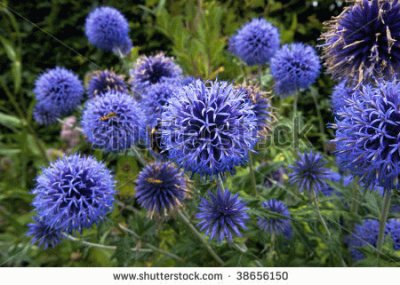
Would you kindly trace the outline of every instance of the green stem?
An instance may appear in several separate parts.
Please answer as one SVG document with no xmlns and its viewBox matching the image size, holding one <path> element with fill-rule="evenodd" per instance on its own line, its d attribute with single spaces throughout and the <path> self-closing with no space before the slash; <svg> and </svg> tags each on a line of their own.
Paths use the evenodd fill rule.
<svg viewBox="0 0 400 285">
<path fill-rule="evenodd" d="M 327 233 L 329 238 L 331 238 L 331 234 L 329 229 L 321 213 L 319 206 L 318 198 L 316 193 L 313 189 L 312 191 L 313 199 L 316 209 L 317 214 L 324 228 Z"/>
<path fill-rule="evenodd" d="M 151 249 L 155 251 L 160 253 L 177 260 L 181 262 L 185 261 L 184 260 L 178 256 L 165 250 L 158 248 L 155 246 L 151 244 L 146 242 L 145 245 L 146 246 Z M 118 224 L 119 228 L 124 231 L 132 235 L 135 239 L 140 240 L 141 240 L 140 236 L 135 232 L 132 230 L 127 228 L 120 224 Z"/>
<path fill-rule="evenodd" d="M 257 188 L 256 179 L 254 168 L 254 160 L 252 155 L 249 151 L 248 155 L 249 157 L 249 168 L 251 183 L 252 188 L 255 195 L 258 196 Z"/>
<path fill-rule="evenodd" d="M 223 260 L 219 257 L 217 253 L 213 250 L 209 244 L 205 239 L 201 233 L 197 231 L 197 230 L 193 225 L 188 218 L 183 212 L 183 210 L 178 210 L 177 212 L 182 221 L 185 223 L 192 232 L 200 241 L 210 254 L 215 260 L 219 265 L 223 266 L 224 264 Z"/>
<path fill-rule="evenodd" d="M 316 110 L 319 123 L 320 135 L 323 143 L 323 147 L 324 153 L 327 153 L 326 145 L 325 143 L 327 140 L 327 136 L 326 138 L 324 127 L 324 123 L 320 109 L 316 95 L 316 93 L 312 90 L 311 89 L 311 93 Z"/>
<path fill-rule="evenodd" d="M 142 166 L 148 165 L 147 164 L 147 163 L 145 159 L 144 159 L 142 155 L 137 149 L 135 146 L 132 146 L 131 148 L 139 162 Z"/>
<path fill-rule="evenodd" d="M 377 250 L 379 255 L 381 253 L 384 242 L 384 234 L 386 226 L 386 223 L 389 213 L 391 201 L 391 192 L 390 190 L 386 190 L 384 194 L 384 199 L 379 224 L 379 231 L 377 245 Z"/>
<path fill-rule="evenodd" d="M 86 245 L 90 247 L 100 248 L 102 249 L 115 250 L 118 248 L 115 246 L 113 246 L 95 243 L 90 242 L 83 240 L 80 239 L 67 234 L 64 234 L 64 236 L 68 239 L 72 241 L 82 243 L 80 244 Z M 131 251 L 138 252 L 153 252 L 153 250 L 152 249 L 136 248 L 130 248 Z"/>
<path fill-rule="evenodd" d="M 221 191 L 225 191 L 225 189 L 222 177 L 219 173 L 217 176 L 217 183 L 218 189 L 219 187 Z"/>
</svg>

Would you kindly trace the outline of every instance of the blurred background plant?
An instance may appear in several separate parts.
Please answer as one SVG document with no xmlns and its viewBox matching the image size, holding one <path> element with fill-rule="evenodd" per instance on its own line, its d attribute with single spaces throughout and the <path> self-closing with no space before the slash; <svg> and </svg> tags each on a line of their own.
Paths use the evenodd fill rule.
<svg viewBox="0 0 400 285">
<path fill-rule="evenodd" d="M 131 4 L 124 1 L 78 1 L 64 0 L 42 1 L 1 1 L 0 4 L 0 114 L 0 266 L 209 266 L 216 265 L 178 219 L 149 221 L 143 211 L 138 210 L 134 201 L 134 181 L 140 168 L 133 154 L 124 155 L 93 153 L 97 158 L 106 161 L 118 180 L 119 200 L 112 215 L 102 224 L 84 232 L 81 238 L 114 245 L 115 249 L 85 246 L 77 242 L 64 241 L 62 246 L 44 251 L 32 245 L 26 234 L 27 224 L 32 219 L 30 190 L 34 185 L 34 179 L 42 167 L 64 153 L 79 150 L 83 153 L 91 153 L 90 146 L 74 134 L 74 144 L 64 139 L 68 127 L 60 124 L 42 128 L 32 121 L 34 80 L 42 72 L 57 65 L 73 70 L 87 81 L 89 71 L 109 68 L 126 75 L 131 63 L 141 54 L 154 54 L 159 51 L 175 57 L 185 74 L 205 79 L 242 80 L 260 77 L 263 90 L 271 90 L 271 79 L 268 71 L 246 66 L 227 51 L 227 40 L 242 24 L 255 17 L 264 17 L 280 29 L 282 44 L 299 41 L 316 46 L 323 27 L 322 23 L 340 12 L 344 1 L 305 0 L 271 1 L 254 0 L 234 1 L 179 0 L 175 1 L 159 0 L 135 1 Z M 215 249 L 229 266 L 339 266 L 352 264 L 344 242 L 355 224 L 367 217 L 378 218 L 382 200 L 378 193 L 361 191 L 356 181 L 350 187 L 358 193 L 359 200 L 354 201 L 349 190 L 339 183 L 332 183 L 332 188 L 339 194 L 320 198 L 319 207 L 331 230 L 332 236 L 327 240 L 317 214 L 307 198 L 293 186 L 288 186 L 287 166 L 296 159 L 293 142 L 300 142 L 296 147 L 303 149 L 310 146 L 327 154 L 332 150 L 328 140 L 333 135 L 326 125 L 334 120 L 330 108 L 330 99 L 333 83 L 328 76 L 322 75 L 310 90 L 299 93 L 298 110 L 301 115 L 295 130 L 291 126 L 293 98 L 285 100 L 273 99 L 279 124 L 283 131 L 279 139 L 260 147 L 255 164 L 257 189 L 263 199 L 284 198 L 290 208 L 295 239 L 287 240 L 267 235 L 261 237 L 251 227 L 241 242 L 233 244 L 214 244 Z M 134 49 L 124 62 L 114 55 L 102 52 L 89 45 L 83 31 L 85 18 L 91 10 L 100 5 L 108 5 L 119 9 L 129 21 Z M 250 213 L 256 216 L 271 215 L 257 211 L 259 202 L 248 189 L 250 177 L 248 168 L 238 168 L 237 174 L 227 179 L 226 186 L 241 194 L 249 204 Z M 381 265 L 400 265 L 400 255 L 392 252 L 387 244 Z M 361 265 L 376 265 L 375 252 L 367 248 Z M 200 200 L 199 194 L 185 202 L 191 218 Z M 202 183 L 201 189 L 195 189 L 195 193 L 203 193 L 214 185 Z M 149 253 L 136 250 L 149 244 L 156 247 Z M 307 129 L 306 140 L 296 140 Z M 334 160 L 331 155 L 328 164 L 334 168 Z M 400 198 L 394 196 L 394 208 Z"/>
</svg>

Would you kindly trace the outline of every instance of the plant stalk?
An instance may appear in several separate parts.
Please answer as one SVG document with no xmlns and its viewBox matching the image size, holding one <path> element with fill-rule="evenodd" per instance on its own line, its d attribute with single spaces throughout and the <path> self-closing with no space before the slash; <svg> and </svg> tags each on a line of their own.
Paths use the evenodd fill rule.
<svg viewBox="0 0 400 285">
<path fill-rule="evenodd" d="M 389 213 L 391 201 L 391 190 L 385 190 L 384 195 L 383 207 L 382 208 L 379 223 L 379 231 L 377 243 L 377 249 L 379 256 L 381 252 L 383 247 L 384 241 L 384 236 L 386 225 L 386 223 Z"/>
</svg>

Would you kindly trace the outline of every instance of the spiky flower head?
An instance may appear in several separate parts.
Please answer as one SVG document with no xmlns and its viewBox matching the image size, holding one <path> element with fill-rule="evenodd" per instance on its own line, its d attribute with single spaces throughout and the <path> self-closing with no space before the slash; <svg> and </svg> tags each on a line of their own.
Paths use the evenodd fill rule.
<svg viewBox="0 0 400 285">
<path fill-rule="evenodd" d="M 82 124 L 83 132 L 89 142 L 96 148 L 102 149 L 110 152 L 126 150 L 135 144 L 139 142 L 143 133 L 143 116 L 135 100 L 130 96 L 126 94 L 117 92 L 109 92 L 101 97 L 96 97 L 88 102 L 83 113 L 81 124 Z"/>
<path fill-rule="evenodd" d="M 365 219 L 361 224 L 357 224 L 354 229 L 353 233 L 351 235 L 348 239 L 348 246 L 353 259 L 357 261 L 365 258 L 364 254 L 360 250 L 360 248 L 365 247 L 372 247 L 376 248 L 377 244 L 378 237 L 379 231 L 379 221 L 371 219 Z"/>
<path fill-rule="evenodd" d="M 124 54 L 128 53 L 132 47 L 132 43 L 129 37 L 129 25 L 126 19 L 117 9 L 110 7 L 100 7 L 95 9 L 87 16 L 85 24 L 85 33 L 90 43 L 100 49 L 107 51 L 112 51 L 116 52 L 118 51 Z"/>
<path fill-rule="evenodd" d="M 282 235 L 287 238 L 290 238 L 292 234 L 292 228 L 290 218 L 290 213 L 287 207 L 283 202 L 273 199 L 262 202 L 262 207 L 273 215 L 277 215 L 268 218 L 264 217 L 258 217 L 258 225 L 262 230 L 271 234 Z"/>
<path fill-rule="evenodd" d="M 179 86 L 178 82 L 173 83 L 169 81 L 165 81 L 163 82 L 157 83 L 150 86 L 145 90 L 142 96 L 142 100 L 140 104 L 142 106 L 144 113 L 146 117 L 146 125 L 151 128 L 155 127 L 160 120 L 163 110 L 164 105 L 168 104 L 168 101 L 172 96 L 175 91 Z"/>
<path fill-rule="evenodd" d="M 320 73 L 321 66 L 319 58 L 314 48 L 308 45 L 300 43 L 295 43 L 293 44 L 285 45 L 275 53 L 274 57 L 271 60 L 271 74 L 275 81 L 275 85 L 274 87 L 275 93 L 281 97 L 286 97 L 292 95 L 300 90 L 309 88 L 317 79 Z"/>
<path fill-rule="evenodd" d="M 38 103 L 40 104 L 36 104 L 33 110 L 33 117 L 36 122 L 40 125 L 50 125 L 55 123 L 59 117 L 60 115 L 58 111 L 53 109 L 48 109 L 45 104 Z"/>
<path fill-rule="evenodd" d="M 257 123 L 257 129 L 259 137 L 264 137 L 268 134 L 271 129 L 272 122 L 273 118 L 271 107 L 270 99 L 268 98 L 266 93 L 261 91 L 258 86 L 252 85 L 244 85 L 239 87 L 245 94 L 245 95 L 250 102 L 253 108 L 256 117 Z"/>
<path fill-rule="evenodd" d="M 394 251 L 395 250 L 400 250 L 400 220 L 398 219 L 389 219 L 387 222 L 386 227 L 386 231 L 391 237 L 393 244 Z"/>
<path fill-rule="evenodd" d="M 342 81 L 334 87 L 333 92 L 331 98 L 331 104 L 332 110 L 336 115 L 340 109 L 345 105 L 347 104 L 347 100 L 351 98 L 354 91 L 355 92 L 357 91 L 347 85 L 346 81 Z"/>
<path fill-rule="evenodd" d="M 98 96 L 102 96 L 106 93 L 110 91 L 114 91 L 122 93 L 127 93 L 128 89 L 123 77 L 119 75 L 112 71 L 105 70 L 103 71 L 95 71 L 92 75 L 87 88 L 88 97 L 91 98 Z"/>
<path fill-rule="evenodd" d="M 39 217 L 45 224 L 51 228 L 66 232 L 79 231 L 101 221 L 112 208 L 115 193 L 113 177 L 105 165 L 97 161 L 92 156 L 85 157 L 75 154 L 61 158 L 50 164 L 36 179 L 36 185 L 32 192 L 35 196 L 33 203 Z"/>
<path fill-rule="evenodd" d="M 148 211 L 151 217 L 155 214 L 158 216 L 165 216 L 172 210 L 180 206 L 183 200 L 187 195 L 189 191 L 188 190 L 186 179 L 183 172 L 178 169 L 171 162 L 155 162 L 148 165 L 140 172 L 136 181 L 136 193 L 135 195 L 140 205 Z"/>
<path fill-rule="evenodd" d="M 248 65 L 260 65 L 268 63 L 273 55 L 279 48 L 280 42 L 278 29 L 264 19 L 260 18 L 258 19 L 254 19 L 242 26 L 229 40 L 229 49 L 231 53 L 238 57 Z"/>
<path fill-rule="evenodd" d="M 64 68 L 57 67 L 47 71 L 38 77 L 35 83 L 34 93 L 36 98 L 37 104 L 34 113 L 34 117 L 37 122 L 41 124 L 49 124 L 55 122 L 58 117 L 70 114 L 81 102 L 83 98 L 84 90 L 82 83 L 74 73 Z"/>
<path fill-rule="evenodd" d="M 204 82 L 197 80 L 196 82 L 178 89 L 171 98 L 162 115 L 162 143 L 169 154 L 169 158 L 186 170 L 203 175 L 214 175 L 222 172 L 233 171 L 235 166 L 242 165 L 247 162 L 248 152 L 252 150 L 257 141 L 257 120 L 251 104 L 244 93 L 226 82 Z"/>
<path fill-rule="evenodd" d="M 44 221 L 37 217 L 34 217 L 34 223 L 28 224 L 28 228 L 27 236 L 30 236 L 32 239 L 32 244 L 36 244 L 41 247 L 45 249 L 54 247 L 58 245 L 63 238 L 62 233 L 59 229 L 55 229 L 47 225 Z"/>
<path fill-rule="evenodd" d="M 241 237 L 242 235 L 240 231 L 241 229 L 246 230 L 247 228 L 245 224 L 249 217 L 247 213 L 248 208 L 246 207 L 246 203 L 241 200 L 237 194 L 233 194 L 227 189 L 224 191 L 218 188 L 217 193 L 208 192 L 208 198 L 202 198 L 199 205 L 199 210 L 195 217 L 201 221 L 197 224 L 201 231 L 204 231 L 206 235 L 210 237 L 210 239 L 215 239 L 220 242 L 226 239 L 228 241 L 232 241 L 234 235 Z"/>
<path fill-rule="evenodd" d="M 310 152 L 300 153 L 299 152 L 297 161 L 289 167 L 292 169 L 292 173 L 289 174 L 289 179 L 290 183 L 296 185 L 301 192 L 306 191 L 314 191 L 316 194 L 320 192 L 327 186 L 326 181 L 331 177 L 332 173 L 330 169 L 326 168 L 326 161 L 320 153 L 309 151 Z"/>
<path fill-rule="evenodd" d="M 399 108 L 400 102 L 400 82 L 395 81 L 379 81 L 375 87 L 368 84 L 361 87 L 358 94 L 353 94 L 344 108 L 338 113 L 338 117 L 334 127 L 336 130 L 336 137 L 334 141 L 336 144 L 336 154 L 339 165 L 345 170 L 349 170 L 352 174 L 360 177 L 360 181 L 367 187 L 378 184 L 386 189 L 400 189 L 400 184 L 399 180 L 400 168 L 399 140 L 400 128 L 400 112 Z"/>
<path fill-rule="evenodd" d="M 159 53 L 153 56 L 143 56 L 139 57 L 135 63 L 133 68 L 130 72 L 131 78 L 132 90 L 139 95 L 144 91 L 150 86 L 154 84 L 169 80 L 173 81 L 177 81 L 182 79 L 182 71 L 180 67 L 174 62 L 174 59 L 166 56 L 162 53 Z"/>
<path fill-rule="evenodd" d="M 400 16 L 400 5 L 398 0 L 364 0 L 356 2 L 352 5 L 345 8 L 341 14 L 329 22 L 327 30 L 322 36 L 325 40 L 324 49 L 324 59 L 328 72 L 332 74 L 334 78 L 341 80 L 349 78 L 353 81 L 358 83 L 373 78 L 390 78 L 395 74 L 400 71 L 400 25 L 397 23 Z"/>
</svg>

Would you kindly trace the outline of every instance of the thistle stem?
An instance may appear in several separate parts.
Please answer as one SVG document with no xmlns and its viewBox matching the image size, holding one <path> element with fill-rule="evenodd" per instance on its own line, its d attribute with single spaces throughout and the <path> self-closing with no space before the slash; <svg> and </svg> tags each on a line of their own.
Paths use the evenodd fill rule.
<svg viewBox="0 0 400 285">
<path fill-rule="evenodd" d="M 162 249 L 158 248 L 155 246 L 151 244 L 146 242 L 145 245 L 149 248 L 155 251 L 177 260 L 181 262 L 185 261 L 184 260 L 178 256 L 172 253 Z M 141 239 L 139 235 L 135 232 L 132 230 L 127 228 L 120 224 L 118 224 L 119 228 L 124 231 L 130 234 L 136 239 L 140 240 Z"/>
<path fill-rule="evenodd" d="M 331 234 L 329 229 L 321 213 L 319 206 L 318 198 L 316 193 L 314 189 L 312 192 L 313 196 L 313 200 L 315 205 L 317 214 L 324 228 L 327 233 L 328 237 L 331 238 Z"/>
<path fill-rule="evenodd" d="M 250 151 L 248 154 L 249 158 L 249 168 L 251 183 L 252 188 L 255 195 L 258 196 L 257 188 L 256 179 L 254 168 L 254 160 L 252 155 Z"/>
<path fill-rule="evenodd" d="M 384 193 L 384 199 L 379 222 L 379 231 L 377 243 L 377 249 L 379 256 L 381 252 L 384 242 L 384 235 L 386 224 L 386 223 L 389 213 L 391 201 L 391 191 L 387 189 Z"/>
<path fill-rule="evenodd" d="M 80 244 L 86 245 L 90 247 L 100 248 L 102 249 L 115 250 L 118 248 L 115 246 L 113 246 L 95 243 L 89 242 L 72 236 L 64 233 L 64 236 L 68 239 L 72 241 L 82 243 Z M 138 248 L 130 248 L 131 251 L 138 252 L 153 252 L 153 250 L 152 249 Z"/>
<path fill-rule="evenodd" d="M 319 123 L 320 134 L 321 138 L 323 141 L 322 145 L 323 147 L 324 153 L 327 153 L 326 144 L 327 138 L 325 134 L 324 127 L 324 123 L 320 109 L 317 98 L 315 92 L 314 93 L 312 89 L 311 93 L 316 110 Z"/>
<path fill-rule="evenodd" d="M 223 260 L 219 257 L 217 253 L 213 250 L 209 244 L 205 239 L 201 233 L 197 231 L 197 230 L 194 226 L 190 221 L 183 211 L 184 210 L 178 210 L 178 214 L 181 219 L 188 227 L 192 232 L 200 241 L 210 254 L 215 260 L 219 265 L 223 266 L 224 264 Z"/>
<path fill-rule="evenodd" d="M 220 189 L 221 191 L 225 191 L 225 189 L 224 185 L 223 180 L 220 174 L 218 174 L 217 177 L 217 185 Z"/>
</svg>

